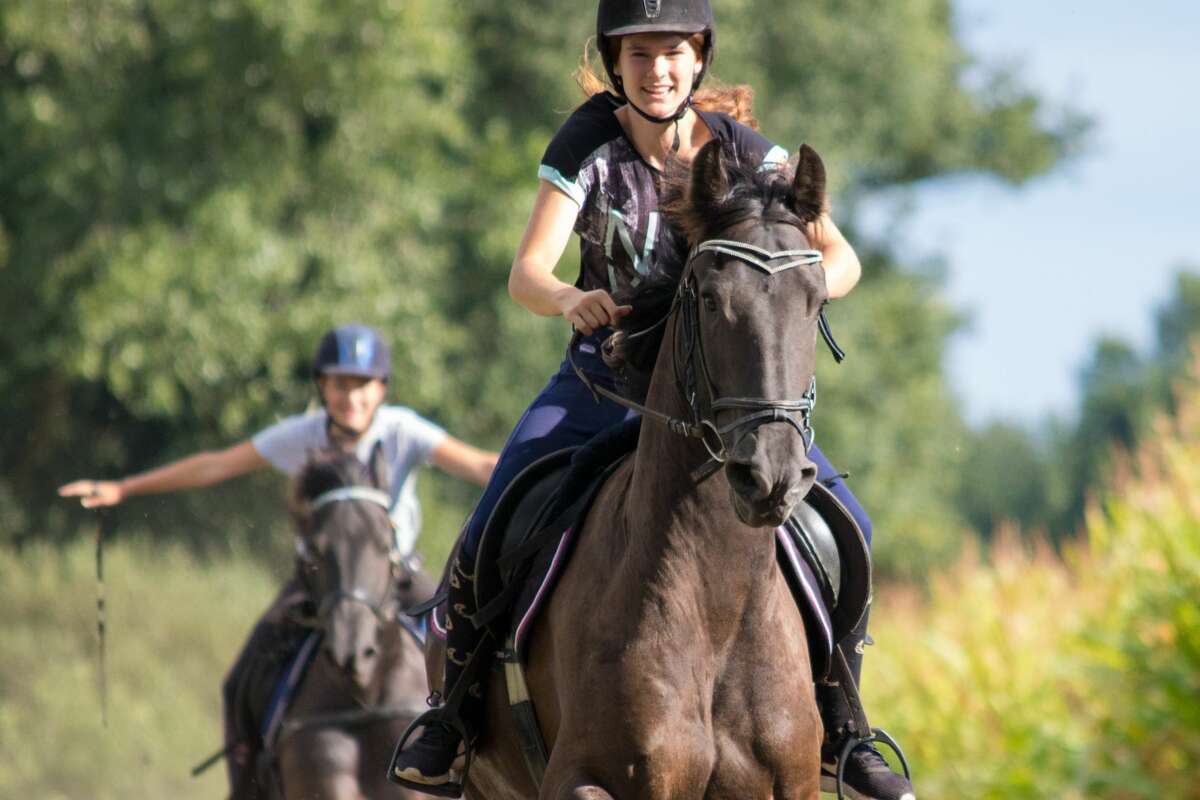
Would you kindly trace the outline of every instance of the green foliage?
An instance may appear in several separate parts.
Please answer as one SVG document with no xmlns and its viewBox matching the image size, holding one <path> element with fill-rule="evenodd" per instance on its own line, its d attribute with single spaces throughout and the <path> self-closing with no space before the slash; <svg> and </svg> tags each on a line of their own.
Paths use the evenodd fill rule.
<svg viewBox="0 0 1200 800">
<path fill-rule="evenodd" d="M 567 337 L 561 321 L 535 318 L 508 299 L 505 278 L 536 188 L 536 166 L 549 137 L 580 98 L 571 77 L 592 26 L 592 11 L 544 0 L 515 4 L 421 0 L 305 0 L 281 5 L 252 0 L 123 0 L 102 4 L 60 0 L 5 5 L 0 14 L 0 266 L 5 278 L 0 343 L 0 510 L 12 509 L 4 539 L 71 538 L 86 518 L 53 496 L 53 487 L 77 476 L 127 474 L 195 450 L 223 445 L 304 406 L 310 395 L 306 363 L 313 344 L 327 326 L 356 318 L 386 331 L 396 360 L 395 397 L 475 442 L 496 447 L 553 368 Z M 764 133 L 791 148 L 807 140 L 826 156 L 839 196 L 835 216 L 853 234 L 852 200 L 868 191 L 952 172 L 984 170 L 1016 182 L 1049 169 L 1081 140 L 1078 120 L 1044 105 L 1013 76 L 974 62 L 958 43 L 948 1 L 915 0 L 886 4 L 818 2 L 786 7 L 760 0 L 730 0 L 719 5 L 719 77 L 756 86 Z M 941 373 L 942 353 L 957 320 L 937 299 L 938 278 L 899 261 L 885 243 L 858 242 L 870 262 L 863 286 L 833 314 L 852 356 L 845 369 L 822 368 L 821 442 L 836 464 L 851 471 L 880 528 L 880 561 L 893 574 L 913 574 L 953 553 L 959 518 L 949 493 L 963 426 Z M 246 541 L 283 545 L 275 484 L 265 478 L 238 489 L 140 504 L 102 519 L 108 530 L 139 528 L 224 549 Z M 425 495 L 440 504 L 430 519 L 462 518 L 474 492 L 440 480 Z M 574 256 L 560 265 L 562 278 L 574 278 Z M 457 522 L 432 535 L 452 536 Z"/>
<path fill-rule="evenodd" d="M 1200 761 L 1200 614 L 1195 601 L 1200 595 L 1200 382 L 1200 371 L 1192 370 L 1192 385 L 1181 391 L 1183 401 L 1177 418 L 1159 418 L 1149 440 L 1137 456 L 1134 476 L 1120 479 L 1102 507 L 1089 512 L 1087 531 L 1100 565 L 1094 579 L 1112 587 L 1103 620 L 1084 632 L 1084 642 L 1094 669 L 1098 690 L 1107 700 L 1098 711 L 1098 723 L 1110 745 L 1092 753 L 1097 769 L 1091 779 L 1092 791 L 1118 797 L 1200 797 L 1191 769 Z"/>
<path fill-rule="evenodd" d="M 1088 499 L 1120 463 L 1121 454 L 1138 447 L 1156 414 L 1178 410 L 1171 386 L 1187 372 L 1191 351 L 1188 341 L 1200 341 L 1200 337 L 1200 274 L 1183 266 L 1178 274 L 1172 296 L 1155 312 L 1156 341 L 1144 354 L 1122 339 L 1107 337 L 1098 340 L 1079 376 L 1081 399 L 1076 420 L 1051 420 L 1040 433 L 998 422 L 966 436 L 964 466 L 956 503 L 975 530 L 986 537 L 999 522 L 1014 521 L 1028 531 L 1042 531 L 1059 541 L 1073 536 L 1083 524 Z"/>
<path fill-rule="evenodd" d="M 818 404 L 814 417 L 819 445 L 837 468 L 851 473 L 850 485 L 871 515 L 875 531 L 873 553 L 877 563 L 891 576 L 913 577 L 955 558 L 962 522 L 946 488 L 958 481 L 956 446 L 966 431 L 955 402 L 940 370 L 947 341 L 960 319 L 938 299 L 932 277 L 886 269 L 872 253 L 863 268 L 876 275 L 847 299 L 830 304 L 829 319 L 848 358 L 838 366 L 828 359 L 818 365 Z"/>
<path fill-rule="evenodd" d="M 909 589 L 882 592 L 873 633 L 880 645 L 867 661 L 864 684 L 876 722 L 904 735 L 922 794 L 937 797 L 1023 798 L 1200 798 L 1193 767 L 1200 762 L 1200 616 L 1195 603 L 1200 591 L 1200 369 L 1198 362 L 1177 395 L 1179 412 L 1175 418 L 1160 416 L 1138 452 L 1087 515 L 1087 547 L 1070 547 L 1065 561 L 1045 547 L 1030 549 L 1011 529 L 999 536 L 985 567 L 970 555 L 955 570 L 932 581 L 926 600 Z"/>
<path fill-rule="evenodd" d="M 961 479 L 957 495 L 957 504 L 973 528 L 986 536 L 1005 522 L 1016 522 L 1022 529 L 1031 530 L 1043 523 L 1048 503 L 1047 456 L 1024 428 L 1001 422 L 995 422 L 971 434 L 968 452 L 962 465 Z"/>
</svg>

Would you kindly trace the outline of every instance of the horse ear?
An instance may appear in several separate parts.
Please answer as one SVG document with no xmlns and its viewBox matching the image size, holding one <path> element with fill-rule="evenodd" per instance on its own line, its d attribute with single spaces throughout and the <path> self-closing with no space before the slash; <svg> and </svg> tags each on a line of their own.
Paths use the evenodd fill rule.
<svg viewBox="0 0 1200 800">
<path fill-rule="evenodd" d="M 715 204 L 729 192 L 729 180 L 725 168 L 722 141 L 714 138 L 700 149 L 693 161 L 689 191 L 689 198 L 691 205 L 699 209 L 705 209 Z"/>
<path fill-rule="evenodd" d="M 382 442 L 377 442 L 372 449 L 369 466 L 369 473 L 373 486 L 386 492 L 389 490 L 390 478 L 388 471 L 388 465 L 384 454 Z"/>
<path fill-rule="evenodd" d="M 825 210 L 827 181 L 825 167 L 821 158 L 813 148 L 803 143 L 800 147 L 793 185 L 793 195 L 797 213 L 805 223 L 816 220 Z"/>
</svg>

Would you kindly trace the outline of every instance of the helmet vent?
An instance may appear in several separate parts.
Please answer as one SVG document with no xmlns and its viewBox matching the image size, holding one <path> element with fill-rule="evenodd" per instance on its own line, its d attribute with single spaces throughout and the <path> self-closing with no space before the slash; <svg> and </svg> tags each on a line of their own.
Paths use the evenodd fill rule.
<svg viewBox="0 0 1200 800">
<path fill-rule="evenodd" d="M 654 19 L 660 15 L 661 11 L 661 0 L 643 0 L 643 2 L 647 18 Z"/>
</svg>

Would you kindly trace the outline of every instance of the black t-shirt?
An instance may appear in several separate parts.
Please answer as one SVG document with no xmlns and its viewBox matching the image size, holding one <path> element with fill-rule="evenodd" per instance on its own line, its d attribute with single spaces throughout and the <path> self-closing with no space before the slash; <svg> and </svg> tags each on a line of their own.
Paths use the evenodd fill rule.
<svg viewBox="0 0 1200 800">
<path fill-rule="evenodd" d="M 659 214 L 661 183 L 659 172 L 644 161 L 625 134 L 614 112 L 623 102 L 610 93 L 599 93 L 588 100 L 573 112 L 550 142 L 539 169 L 539 176 L 567 194 L 580 206 L 574 229 L 581 239 L 581 270 L 576 285 L 585 291 L 603 288 L 613 294 L 633 288 L 647 277 L 657 277 L 656 269 L 663 253 L 671 253 L 680 245 Z M 716 139 L 731 142 L 739 158 L 765 165 L 786 162 L 787 152 L 724 113 L 696 111 Z"/>
</svg>

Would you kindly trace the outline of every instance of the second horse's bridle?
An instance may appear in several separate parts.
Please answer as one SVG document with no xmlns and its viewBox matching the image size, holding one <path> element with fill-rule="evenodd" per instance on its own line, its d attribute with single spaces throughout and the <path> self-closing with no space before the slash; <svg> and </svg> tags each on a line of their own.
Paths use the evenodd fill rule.
<svg viewBox="0 0 1200 800">
<path fill-rule="evenodd" d="M 394 582 L 390 581 L 383 597 L 377 601 L 364 589 L 356 586 L 349 589 L 339 587 L 323 595 L 317 605 L 316 621 L 318 626 L 323 626 L 333 608 L 342 601 L 355 602 L 371 610 L 383 625 L 394 620 L 388 612 L 387 604 L 393 589 Z M 390 496 L 382 490 L 363 486 L 344 486 L 323 493 L 312 500 L 309 505 L 309 512 L 314 514 L 321 508 L 334 502 L 351 501 L 365 502 L 380 506 L 387 512 L 391 511 Z M 303 539 L 297 539 L 298 554 L 303 561 L 310 557 Z M 394 550 L 389 550 L 389 559 L 394 566 L 396 561 Z"/>
</svg>

